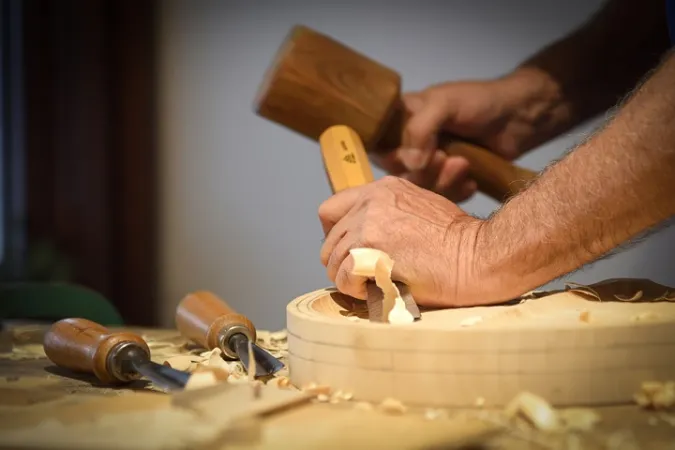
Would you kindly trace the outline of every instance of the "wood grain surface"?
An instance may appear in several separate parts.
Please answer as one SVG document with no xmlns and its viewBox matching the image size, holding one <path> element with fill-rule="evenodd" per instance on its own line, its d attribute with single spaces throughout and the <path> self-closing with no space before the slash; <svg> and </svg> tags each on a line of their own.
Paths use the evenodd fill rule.
<svg viewBox="0 0 675 450">
<path fill-rule="evenodd" d="M 372 448 L 376 449 L 467 448 L 513 449 L 534 448 L 540 449 L 565 448 L 601 449 L 613 448 L 670 449 L 675 441 L 675 427 L 669 424 L 661 413 L 643 410 L 634 405 L 600 407 L 594 408 L 603 420 L 591 431 L 549 434 L 534 430 L 519 422 L 503 427 L 481 419 L 493 411 L 490 407 L 477 412 L 467 409 L 450 409 L 446 416 L 433 420 L 426 418 L 425 409 L 410 407 L 405 414 L 394 415 L 358 409 L 354 401 L 335 404 L 315 402 L 265 417 L 262 421 L 251 425 L 246 432 L 224 434 L 207 445 L 179 445 L 183 440 L 209 431 L 191 415 L 180 414 L 172 409 L 170 396 L 150 390 L 144 380 L 119 388 L 99 385 L 95 377 L 86 375 L 76 378 L 59 371 L 44 355 L 33 349 L 39 346 L 48 326 L 30 326 L 8 327 L 0 333 L 0 348 L 8 351 L 0 355 L 0 448 L 18 448 L 9 440 L 13 436 L 24 436 L 23 445 L 34 449 L 75 448 L 130 448 L 257 449 Z M 161 351 L 167 343 L 182 349 L 187 343 L 175 330 L 127 329 L 144 338 L 154 350 L 152 359 L 159 362 L 170 353 Z M 122 421 L 117 427 L 99 425 L 106 416 Z M 56 423 L 63 424 L 69 435 L 56 431 Z M 94 438 L 98 445 L 85 447 L 86 441 Z M 236 409 L 242 405 L 228 404 L 221 408 Z"/>
<path fill-rule="evenodd" d="M 422 319 L 414 323 L 396 326 L 349 319 L 356 304 L 355 300 L 333 289 L 321 289 L 296 298 L 287 307 L 291 380 L 298 385 L 313 381 L 352 392 L 359 399 L 375 402 L 392 396 L 406 403 L 442 407 L 473 407 L 479 399 L 492 406 L 504 406 L 521 391 L 530 390 L 556 405 L 568 406 L 585 405 L 630 404 L 643 381 L 675 379 L 675 360 L 667 356 L 675 353 L 675 303 L 668 301 L 639 302 L 595 301 L 577 292 L 558 292 L 507 305 L 422 311 Z"/>
</svg>

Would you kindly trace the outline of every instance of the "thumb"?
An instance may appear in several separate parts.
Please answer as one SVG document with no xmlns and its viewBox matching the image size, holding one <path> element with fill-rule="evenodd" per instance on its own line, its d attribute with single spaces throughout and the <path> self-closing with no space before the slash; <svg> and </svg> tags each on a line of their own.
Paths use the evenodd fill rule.
<svg viewBox="0 0 675 450">
<path fill-rule="evenodd" d="M 437 133 L 446 121 L 449 113 L 446 103 L 437 96 L 427 94 L 423 96 L 417 96 L 404 97 L 404 102 L 410 113 L 410 117 L 403 130 L 402 147 L 400 154 L 400 158 L 409 171 L 417 171 L 426 167 L 434 154 L 437 146 Z"/>
</svg>

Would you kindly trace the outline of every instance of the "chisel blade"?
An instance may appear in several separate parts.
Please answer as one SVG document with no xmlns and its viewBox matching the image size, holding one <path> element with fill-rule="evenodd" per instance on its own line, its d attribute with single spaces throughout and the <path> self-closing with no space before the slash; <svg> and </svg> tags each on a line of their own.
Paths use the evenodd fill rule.
<svg viewBox="0 0 675 450">
<path fill-rule="evenodd" d="M 251 347 L 254 353 L 255 365 L 255 376 L 265 376 L 273 374 L 282 369 L 284 365 L 281 361 L 273 356 L 268 352 L 251 342 Z M 230 344 L 235 351 L 247 373 L 249 369 L 249 361 L 248 338 L 242 334 L 237 334 L 230 338 Z"/>
<path fill-rule="evenodd" d="M 168 391 L 180 390 L 184 388 L 192 374 L 150 361 L 131 361 L 135 370 L 146 378 L 150 380 L 153 384 L 161 389 Z"/>
<path fill-rule="evenodd" d="M 387 320 L 383 312 L 383 294 L 381 289 L 373 282 L 369 282 L 366 284 L 367 288 L 367 303 L 369 318 L 370 322 L 386 322 Z M 416 321 L 417 320 L 421 319 L 421 313 L 417 304 L 412 296 L 408 287 L 404 284 L 399 282 L 395 282 L 398 289 L 405 304 L 406 308 Z"/>
</svg>

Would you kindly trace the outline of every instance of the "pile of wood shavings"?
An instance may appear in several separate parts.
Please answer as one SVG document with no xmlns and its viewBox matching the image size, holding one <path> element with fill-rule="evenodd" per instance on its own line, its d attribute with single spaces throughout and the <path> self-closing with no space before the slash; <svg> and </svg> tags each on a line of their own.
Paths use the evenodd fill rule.
<svg viewBox="0 0 675 450">
<path fill-rule="evenodd" d="M 590 431 L 601 419 L 597 413 L 591 409 L 583 408 L 571 408 L 559 410 L 554 409 L 545 399 L 530 392 L 522 392 L 515 397 L 506 407 L 504 412 L 509 419 L 513 420 L 522 419 L 526 420 L 528 424 L 538 430 L 548 432 L 561 432 L 574 430 L 581 431 Z"/>
<path fill-rule="evenodd" d="M 206 351 L 202 348 L 170 342 L 154 341 L 149 338 L 145 337 L 152 354 L 153 360 L 179 370 L 183 370 L 197 375 L 194 381 L 199 385 L 225 381 L 232 383 L 250 383 L 245 369 L 241 361 L 228 361 L 224 359 L 222 351 L 218 348 Z M 274 332 L 264 331 L 257 331 L 256 344 L 283 362 L 288 353 L 287 334 L 286 329 Z M 264 380 L 268 384 L 284 389 L 295 389 L 288 378 L 288 370 L 285 366 L 282 370 Z"/>
<path fill-rule="evenodd" d="M 659 410 L 665 410 L 675 407 L 675 381 L 660 382 L 656 381 L 650 381 L 642 383 L 640 391 L 633 396 L 637 404 L 644 408 Z"/>
<path fill-rule="evenodd" d="M 0 359 L 17 360 L 23 360 L 36 359 L 47 358 L 43 348 L 42 344 L 24 344 L 22 345 L 15 345 L 11 352 L 0 353 Z"/>
<path fill-rule="evenodd" d="M 351 401 L 353 397 L 352 393 L 343 391 L 341 390 L 333 391 L 330 386 L 323 385 L 319 385 L 315 383 L 310 383 L 301 387 L 301 391 L 314 395 L 317 402 L 334 404 Z"/>
</svg>

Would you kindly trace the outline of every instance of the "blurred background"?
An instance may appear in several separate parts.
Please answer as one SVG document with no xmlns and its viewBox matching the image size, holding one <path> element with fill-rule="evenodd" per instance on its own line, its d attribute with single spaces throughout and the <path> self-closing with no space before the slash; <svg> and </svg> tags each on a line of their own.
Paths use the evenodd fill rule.
<svg viewBox="0 0 675 450">
<path fill-rule="evenodd" d="M 2 0 L 1 110 L 2 227 L 0 231 L 0 268 L 3 281 L 66 281 L 90 287 L 106 296 L 129 324 L 172 326 L 175 305 L 189 290 L 208 289 L 217 293 L 263 328 L 284 328 L 286 304 L 298 295 L 330 285 L 318 257 L 323 236 L 316 210 L 330 192 L 316 143 L 255 115 L 252 109 L 256 91 L 282 40 L 294 24 L 305 24 L 400 72 L 404 90 L 416 90 L 441 81 L 499 76 L 542 47 L 577 27 L 602 4 L 599 0 L 436 1 L 394 2 L 375 0 L 357 2 L 169 0 Z M 583 284 L 615 277 L 639 277 L 675 286 L 673 230 L 666 229 L 621 254 L 595 264 L 566 278 Z M 517 160 L 517 165 L 539 170 L 587 135 L 603 118 L 598 118 Z M 480 193 L 461 206 L 476 216 L 488 216 L 499 205 Z M 547 287 L 561 287 L 564 280 L 558 280 Z"/>
</svg>

